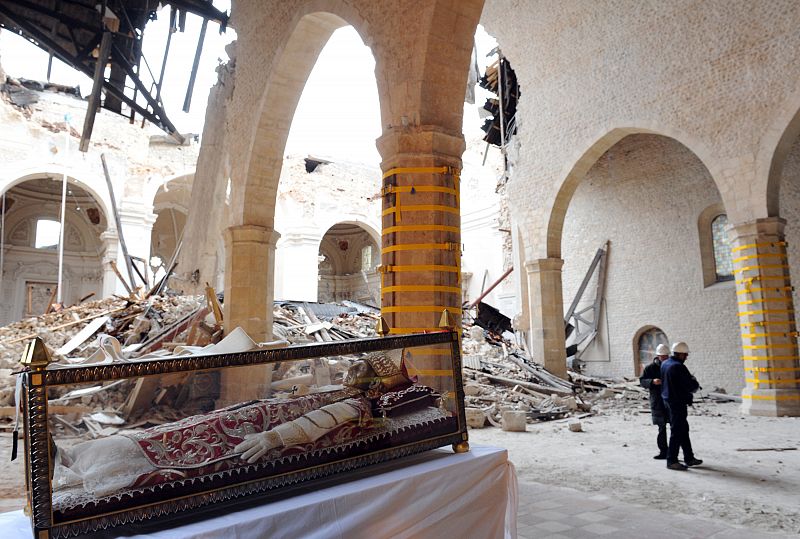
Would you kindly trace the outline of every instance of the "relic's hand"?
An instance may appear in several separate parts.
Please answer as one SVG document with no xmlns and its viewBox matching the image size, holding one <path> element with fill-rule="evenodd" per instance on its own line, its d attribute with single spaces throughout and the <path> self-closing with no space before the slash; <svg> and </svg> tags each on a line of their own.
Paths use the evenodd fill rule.
<svg viewBox="0 0 800 539">
<path fill-rule="evenodd" d="M 653 379 L 652 383 L 654 384 L 652 385 L 662 385 L 662 383 L 661 379 L 656 379 L 658 378 L 654 379 Z"/>
<path fill-rule="evenodd" d="M 242 452 L 241 458 L 251 464 L 256 462 L 270 450 L 281 445 L 280 439 L 276 433 L 272 431 L 265 432 L 246 435 L 245 440 L 235 447 L 233 451 Z"/>
</svg>

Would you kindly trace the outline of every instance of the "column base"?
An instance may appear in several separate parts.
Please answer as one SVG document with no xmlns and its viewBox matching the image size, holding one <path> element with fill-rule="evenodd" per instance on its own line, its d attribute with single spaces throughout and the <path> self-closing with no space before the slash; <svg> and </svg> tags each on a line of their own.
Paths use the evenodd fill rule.
<svg viewBox="0 0 800 539">
<path fill-rule="evenodd" d="M 745 388 L 742 392 L 742 402 L 741 409 L 742 413 L 757 416 L 779 417 L 783 416 L 800 417 L 800 388 L 784 389 L 759 389 Z"/>
</svg>

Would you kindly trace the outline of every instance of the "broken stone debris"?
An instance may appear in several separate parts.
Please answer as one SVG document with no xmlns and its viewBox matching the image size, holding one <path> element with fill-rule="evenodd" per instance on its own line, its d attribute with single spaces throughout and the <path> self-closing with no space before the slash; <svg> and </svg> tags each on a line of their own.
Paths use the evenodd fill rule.
<svg viewBox="0 0 800 539">
<path fill-rule="evenodd" d="M 28 318 L 0 328 L 0 429 L 11 428 L 14 415 L 14 371 L 19 369 L 19 362 L 25 343 L 38 335 L 51 350 L 53 362 L 67 363 L 71 357 L 89 357 L 98 350 L 98 334 L 114 336 L 123 346 L 120 356 L 130 359 L 143 352 L 186 344 L 201 346 L 221 340 L 219 325 L 208 312 L 205 296 L 166 295 L 143 298 L 133 294 L 128 297 L 115 297 L 81 304 L 52 313 Z M 182 374 L 135 380 L 123 380 L 77 388 L 52 388 L 49 392 L 54 433 L 58 436 L 93 438 L 178 420 L 188 413 L 210 409 L 219 393 L 219 379 L 215 372 L 191 375 Z M 324 304 L 297 302 L 275 303 L 274 335 L 295 344 L 340 340 L 374 336 L 379 314 L 377 309 L 362 304 Z M 287 363 L 275 379 L 273 390 L 302 391 L 303 384 L 326 385 L 341 379 L 348 362 L 320 362 L 320 365 L 301 365 Z"/>
<path fill-rule="evenodd" d="M 575 416 L 584 417 L 610 409 L 629 407 L 631 402 L 637 408 L 647 408 L 647 392 L 639 386 L 638 380 L 622 380 L 598 379 L 573 371 L 568 371 L 569 380 L 561 379 L 533 361 L 523 346 L 492 331 L 466 322 L 464 329 L 463 348 L 464 385 L 467 424 L 472 428 L 482 428 L 487 424 L 510 430 L 526 430 L 517 423 L 522 416 L 527 423 L 569 419 Z"/>
</svg>

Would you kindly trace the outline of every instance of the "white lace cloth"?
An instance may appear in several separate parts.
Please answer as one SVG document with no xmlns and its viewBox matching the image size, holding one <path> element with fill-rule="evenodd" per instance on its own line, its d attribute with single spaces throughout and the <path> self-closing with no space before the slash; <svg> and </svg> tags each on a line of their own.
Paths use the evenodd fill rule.
<svg viewBox="0 0 800 539">
<path fill-rule="evenodd" d="M 171 352 L 161 350 L 132 359 L 123 357 L 122 346 L 116 338 L 104 334 L 98 335 L 98 350 L 90 356 L 85 358 L 65 358 L 66 363 L 50 363 L 49 369 L 70 367 L 76 365 L 91 365 L 135 362 L 159 359 L 166 359 L 191 356 L 199 356 L 281 348 L 288 346 L 288 342 L 284 340 L 274 341 L 263 343 L 256 343 L 242 328 L 236 327 L 218 343 L 203 347 L 193 346 L 178 346 Z"/>
</svg>

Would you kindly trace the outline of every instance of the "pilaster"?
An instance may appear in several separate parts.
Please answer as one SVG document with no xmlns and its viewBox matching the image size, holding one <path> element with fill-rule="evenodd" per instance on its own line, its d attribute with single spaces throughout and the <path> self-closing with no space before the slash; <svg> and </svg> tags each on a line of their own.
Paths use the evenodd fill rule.
<svg viewBox="0 0 800 539">
<path fill-rule="evenodd" d="M 742 392 L 742 410 L 752 415 L 771 416 L 800 416 L 800 365 L 797 342 L 797 331 L 784 232 L 786 221 L 779 217 L 770 217 L 732 226 L 730 232 L 737 296 L 738 314 L 742 343 L 742 360 L 746 384 Z"/>
</svg>

